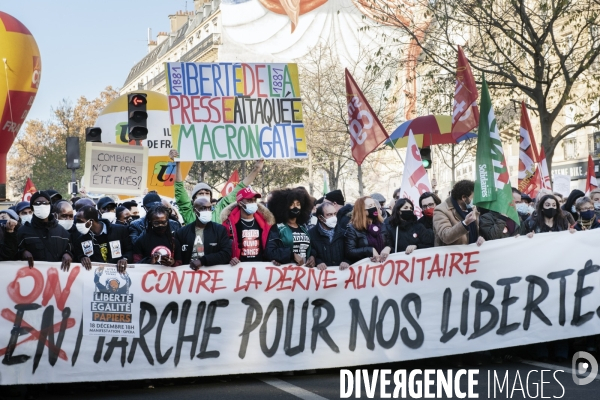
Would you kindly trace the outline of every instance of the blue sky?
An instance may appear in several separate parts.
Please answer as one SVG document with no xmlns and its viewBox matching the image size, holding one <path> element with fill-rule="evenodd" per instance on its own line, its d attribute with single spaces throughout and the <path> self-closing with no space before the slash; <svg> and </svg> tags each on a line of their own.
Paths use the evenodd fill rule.
<svg viewBox="0 0 600 400">
<path fill-rule="evenodd" d="M 159 31 L 168 31 L 170 26 L 168 16 L 186 8 L 186 0 L 0 0 L 0 10 L 9 14 L 21 21 L 34 35 L 41 53 L 42 63 L 42 77 L 37 95 L 28 117 L 45 121 L 50 119 L 52 115 L 51 108 L 57 106 L 62 99 L 70 100 L 73 105 L 79 97 L 83 95 L 90 99 L 95 98 L 106 86 L 121 87 L 125 80 L 131 67 L 147 53 L 147 29 L 151 27 L 154 38 Z M 193 0 L 187 0 L 187 10 L 193 10 Z"/>
</svg>

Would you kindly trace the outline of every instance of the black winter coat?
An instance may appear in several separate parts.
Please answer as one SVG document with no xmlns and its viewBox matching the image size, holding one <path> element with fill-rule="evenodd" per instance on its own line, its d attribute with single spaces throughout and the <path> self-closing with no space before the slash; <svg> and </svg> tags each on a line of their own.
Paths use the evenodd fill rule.
<svg viewBox="0 0 600 400">
<path fill-rule="evenodd" d="M 205 226 L 203 234 L 204 250 L 204 255 L 200 259 L 202 266 L 209 266 L 227 264 L 230 262 L 232 255 L 232 244 L 225 227 L 217 223 L 209 222 Z M 182 264 L 186 265 L 190 264 L 196 235 L 195 230 L 195 224 L 189 224 L 180 229 L 174 234 L 181 246 Z"/>
<path fill-rule="evenodd" d="M 345 234 L 345 230 L 341 226 L 337 225 L 334 229 L 334 234 L 330 243 L 329 237 L 322 233 L 319 227 L 319 221 L 316 226 L 310 229 L 308 232 L 311 244 L 311 254 L 315 259 L 317 265 L 324 263 L 328 266 L 338 266 L 343 262 L 349 262 L 345 255 L 345 242 L 344 238 Z"/>
<path fill-rule="evenodd" d="M 99 244 L 108 243 L 108 258 L 107 263 L 115 264 L 120 260 L 126 258 L 129 264 L 133 262 L 133 250 L 127 226 L 112 224 L 107 220 L 103 219 L 99 220 L 104 223 L 108 234 L 98 237 L 92 235 L 91 231 L 83 236 L 78 231 L 73 237 L 73 250 L 76 262 L 80 262 L 82 258 L 86 257 L 82 244 L 86 242 L 92 242 L 93 246 L 93 254 L 89 257 L 92 262 L 98 262 L 103 263 L 105 262 L 101 254 Z M 113 257 L 113 253 L 111 243 L 119 242 L 121 256 L 117 257 Z M 102 241 L 98 242 L 99 238 Z"/>
<path fill-rule="evenodd" d="M 0 261 L 17 260 L 17 249 L 18 245 L 17 238 L 17 229 L 11 233 L 7 232 L 5 226 L 0 226 Z"/>
<path fill-rule="evenodd" d="M 518 235 L 521 229 L 516 225 L 511 235 L 507 227 L 507 218 L 494 211 L 489 211 L 484 214 L 480 215 L 479 222 L 479 234 L 487 241 L 500 239 Z"/>
<path fill-rule="evenodd" d="M 69 232 L 59 225 L 57 219 L 51 213 L 45 223 L 34 215 L 31 222 L 27 222 L 19 228 L 17 232 L 18 252 L 18 257 L 22 257 L 24 251 L 29 251 L 32 255 L 35 261 L 57 262 L 62 261 L 62 258 L 65 253 L 73 256 L 72 252 Z"/>
<path fill-rule="evenodd" d="M 133 245 L 146 229 L 145 222 L 145 216 L 134 221 L 128 227 L 129 231 L 129 235 L 131 240 L 132 245 Z M 174 236 L 175 232 L 181 228 L 181 224 L 177 221 L 170 219 L 168 221 L 171 228 L 171 231 Z"/>
<path fill-rule="evenodd" d="M 391 253 L 398 252 L 404 252 L 408 246 L 413 245 L 417 246 L 417 249 L 420 249 L 433 247 L 434 243 L 434 234 L 432 229 L 428 229 L 423 225 L 417 221 L 411 222 L 404 222 L 401 226 L 395 227 L 390 224 L 384 224 L 387 230 L 386 235 L 386 246 L 390 246 Z"/>
<path fill-rule="evenodd" d="M 341 227 L 343 231 L 345 231 L 351 219 L 349 214 L 353 211 L 353 205 L 351 204 L 347 204 L 338 210 L 337 215 L 337 225 Z"/>
<path fill-rule="evenodd" d="M 349 223 L 345 232 L 345 257 L 352 263 L 359 261 L 365 258 L 369 258 L 373 256 L 373 247 L 369 245 L 366 231 L 358 231 L 351 223 Z M 384 243 L 387 243 L 386 234 L 384 225 L 382 225 L 382 234 L 384 237 Z"/>
</svg>

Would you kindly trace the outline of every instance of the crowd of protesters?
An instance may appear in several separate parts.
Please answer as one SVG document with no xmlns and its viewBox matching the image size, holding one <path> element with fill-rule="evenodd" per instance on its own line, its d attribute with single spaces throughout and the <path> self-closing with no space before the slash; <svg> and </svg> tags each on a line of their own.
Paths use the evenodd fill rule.
<svg viewBox="0 0 600 400">
<path fill-rule="evenodd" d="M 395 190 L 393 202 L 387 208 L 384 196 L 378 193 L 358 198 L 353 204 L 347 203 L 341 190 L 332 190 L 317 201 L 302 186 L 272 191 L 265 199 L 250 186 L 262 169 L 264 161 L 258 161 L 250 174 L 225 197 L 215 200 L 211 186 L 201 181 L 187 194 L 177 162 L 174 204 L 167 201 L 154 192 L 146 193 L 140 205 L 134 201 L 117 202 L 108 196 L 94 200 L 85 197 L 66 200 L 53 190 L 35 192 L 29 202 L 20 202 L 9 209 L 0 211 L 0 260 L 26 260 L 31 268 L 36 261 L 61 262 L 62 270 L 69 270 L 71 263 L 79 263 L 88 270 L 96 263 L 115 264 L 122 273 L 130 263 L 157 264 L 169 267 L 188 266 L 193 270 L 208 266 L 254 261 L 267 262 L 279 265 L 292 263 L 322 270 L 330 266 L 345 269 L 364 258 L 381 263 L 392 253 L 402 252 L 409 254 L 420 249 L 441 246 L 475 244 L 480 247 L 487 241 L 522 235 L 532 238 L 535 234 L 564 231 L 577 231 L 600 228 L 600 188 L 586 194 L 574 189 L 567 198 L 547 190 L 540 190 L 535 200 L 513 188 L 513 198 L 520 220 L 519 224 L 501 213 L 473 206 L 474 182 L 465 179 L 455 184 L 447 198 L 442 201 L 435 193 L 423 192 L 416 205 L 411 200 L 399 197 L 400 190 Z M 566 359 L 564 342 L 557 342 L 554 353 Z M 549 351 L 541 346 L 540 359 Z M 178 157 L 173 150 L 170 158 Z M 415 206 L 421 210 L 417 217 Z"/>
</svg>

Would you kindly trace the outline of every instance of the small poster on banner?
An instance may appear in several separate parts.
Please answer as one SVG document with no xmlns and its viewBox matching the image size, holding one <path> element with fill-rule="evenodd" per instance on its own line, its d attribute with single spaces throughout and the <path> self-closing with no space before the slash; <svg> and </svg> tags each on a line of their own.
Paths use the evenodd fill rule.
<svg viewBox="0 0 600 400">
<path fill-rule="evenodd" d="M 90 276 L 83 285 L 83 315 L 84 335 L 97 336 L 116 336 L 139 337 L 139 302 L 134 301 L 131 278 L 127 272 L 119 273 L 116 267 L 106 267 L 100 266 L 95 268 L 93 278 Z"/>
</svg>

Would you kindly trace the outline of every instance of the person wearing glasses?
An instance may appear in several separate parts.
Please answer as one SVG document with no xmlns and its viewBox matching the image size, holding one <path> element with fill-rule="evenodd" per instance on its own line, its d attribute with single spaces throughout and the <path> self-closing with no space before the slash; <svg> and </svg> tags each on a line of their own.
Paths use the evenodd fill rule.
<svg viewBox="0 0 600 400">
<path fill-rule="evenodd" d="M 441 199 L 435 194 L 431 192 L 424 192 L 419 198 L 419 205 L 422 211 L 422 217 L 418 219 L 417 223 L 418 222 L 433 233 L 433 218 L 434 210 L 437 205 L 441 204 Z"/>
<path fill-rule="evenodd" d="M 31 222 L 27 222 L 17 230 L 18 255 L 24 260 L 27 260 L 30 268 L 34 267 L 34 261 L 61 262 L 61 270 L 68 271 L 72 260 L 72 256 L 70 238 L 70 234 L 58 222 L 56 218 L 51 212 L 51 208 L 50 195 L 43 191 L 38 191 L 31 196 L 30 205 L 33 210 L 33 216 Z"/>
<path fill-rule="evenodd" d="M 127 227 L 122 225 L 112 224 L 106 219 L 99 219 L 98 211 L 95 207 L 85 206 L 78 211 L 75 217 L 76 222 L 75 226 L 78 233 L 73 240 L 73 250 L 75 258 L 86 270 L 90 270 L 92 266 L 91 262 L 117 264 L 118 273 L 122 273 L 127 269 L 127 264 L 133 260 L 132 247 Z"/>
<path fill-rule="evenodd" d="M 584 230 L 596 229 L 600 227 L 600 222 L 595 212 L 594 203 L 590 197 L 585 196 L 578 199 L 575 204 L 579 217 L 575 226 L 575 229 L 579 231 Z"/>
<path fill-rule="evenodd" d="M 134 245 L 140 236 L 145 230 L 147 225 L 146 220 L 147 217 L 143 217 L 138 219 L 131 222 L 129 226 L 129 232 L 131 240 Z M 154 207 L 162 204 L 162 200 L 160 196 L 155 192 L 150 192 L 145 195 L 142 202 L 144 210 L 148 213 L 150 209 Z M 177 221 L 170 219 L 171 214 L 170 207 L 169 208 L 165 208 L 165 210 L 168 214 L 170 230 L 173 233 L 180 229 L 181 224 Z"/>
<path fill-rule="evenodd" d="M 146 226 L 144 231 L 133 245 L 133 262 L 143 264 L 157 264 L 170 267 L 174 267 L 182 265 L 181 256 L 181 247 L 179 242 L 172 232 L 169 223 L 169 212 L 161 203 L 150 208 L 148 212 L 144 218 L 139 220 L 144 220 Z"/>
<path fill-rule="evenodd" d="M 196 218 L 195 223 L 190 223 L 181 229 L 177 231 L 175 235 L 176 239 L 181 246 L 181 258 L 183 266 L 189 264 L 191 270 L 198 270 L 200 267 L 227 264 L 230 262 L 232 253 L 231 241 L 225 227 L 219 224 L 212 222 L 213 207 L 209 199 L 204 197 L 198 197 L 194 202 L 193 207 Z"/>
</svg>

